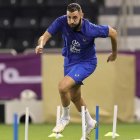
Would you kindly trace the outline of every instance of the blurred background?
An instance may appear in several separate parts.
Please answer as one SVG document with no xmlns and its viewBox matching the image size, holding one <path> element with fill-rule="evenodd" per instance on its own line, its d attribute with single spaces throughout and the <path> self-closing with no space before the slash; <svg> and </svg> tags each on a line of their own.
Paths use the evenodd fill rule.
<svg viewBox="0 0 140 140">
<path fill-rule="evenodd" d="M 38 38 L 47 28 L 53 20 L 59 16 L 66 14 L 66 7 L 68 3 L 74 2 L 78 2 L 82 7 L 84 14 L 85 18 L 88 18 L 92 22 L 96 24 L 108 24 L 116 28 L 119 33 L 119 50 L 131 50 L 133 51 L 139 48 L 139 24 L 139 4 L 140 4 L 139 0 L 134 0 L 133 2 L 130 0 L 118 0 L 117 2 L 109 0 L 85 0 L 87 1 L 81 0 L 58 0 L 60 1 L 52 0 L 0 0 L 0 49 L 14 49 L 17 53 L 21 53 L 30 48 L 34 48 L 36 44 Z M 47 44 L 47 48 L 62 48 L 62 43 L 61 36 L 58 35 Z M 97 49 L 105 50 L 109 48 L 105 47 L 100 47 L 105 42 L 101 40 L 98 46 Z"/>
<path fill-rule="evenodd" d="M 12 49 L 16 50 L 17 53 L 21 53 L 30 48 L 34 48 L 37 42 L 38 37 L 44 32 L 53 20 L 59 16 L 66 14 L 66 8 L 69 3 L 73 2 L 75 1 L 67 0 L 58 0 L 60 1 L 52 0 L 1 0 L 0 3 L 0 48 L 3 49 Z M 104 7 L 104 4 L 102 0 L 96 1 L 91 1 L 89 0 L 85 1 L 79 0 L 78 3 L 82 5 L 83 11 L 85 11 L 85 17 L 89 18 L 92 21 L 96 23 L 98 22 L 99 9 Z M 62 43 L 61 36 L 57 35 L 54 39 L 50 40 L 50 41 L 47 46 L 49 48 L 60 48 L 62 47 Z"/>
<path fill-rule="evenodd" d="M 49 40 L 45 47 L 46 49 L 43 55 L 34 55 L 34 49 L 37 43 L 39 37 L 47 28 L 52 22 L 57 17 L 65 14 L 67 5 L 72 2 L 76 2 L 80 4 L 83 10 L 85 18 L 96 24 L 110 25 L 116 29 L 118 33 L 118 50 L 119 54 L 116 62 L 109 64 L 106 63 L 107 56 L 111 51 L 110 39 L 98 39 L 95 41 L 99 65 L 93 77 L 87 79 L 83 88 L 83 95 L 92 114 L 95 115 L 95 106 L 98 105 L 101 107 L 101 120 L 104 122 L 112 122 L 113 111 L 113 107 L 116 103 L 119 107 L 118 112 L 118 119 L 123 122 L 140 122 L 140 50 L 140 0 L 62 0 L 0 0 L 0 122 L 3 123 L 11 124 L 13 120 L 12 117 L 14 112 L 18 113 L 21 122 L 24 122 L 25 116 L 25 107 L 29 105 L 31 113 L 30 121 L 34 123 L 54 122 L 56 115 L 56 106 L 60 104 L 60 101 L 57 89 L 57 85 L 59 81 L 63 76 L 63 59 L 61 56 L 61 48 L 64 46 L 61 38 L 61 34 L 59 33 Z M 72 115 L 72 122 L 79 122 L 79 115 L 73 108 Z"/>
</svg>

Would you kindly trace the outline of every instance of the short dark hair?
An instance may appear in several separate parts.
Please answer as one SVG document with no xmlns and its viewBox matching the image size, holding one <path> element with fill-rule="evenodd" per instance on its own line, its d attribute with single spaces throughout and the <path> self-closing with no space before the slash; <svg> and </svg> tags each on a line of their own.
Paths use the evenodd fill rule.
<svg viewBox="0 0 140 140">
<path fill-rule="evenodd" d="M 81 11 L 81 6 L 77 3 L 72 3 L 67 6 L 67 11 L 71 12 L 80 11 Z"/>
</svg>

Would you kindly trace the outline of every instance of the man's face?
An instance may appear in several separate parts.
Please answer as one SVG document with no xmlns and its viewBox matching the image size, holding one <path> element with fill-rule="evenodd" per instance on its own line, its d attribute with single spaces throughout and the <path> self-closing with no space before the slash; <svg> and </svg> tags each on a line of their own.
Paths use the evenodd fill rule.
<svg viewBox="0 0 140 140">
<path fill-rule="evenodd" d="M 80 26 L 81 22 L 82 15 L 81 12 L 77 11 L 71 12 L 67 11 L 67 21 L 69 26 L 74 29 L 74 28 L 78 28 Z"/>
</svg>

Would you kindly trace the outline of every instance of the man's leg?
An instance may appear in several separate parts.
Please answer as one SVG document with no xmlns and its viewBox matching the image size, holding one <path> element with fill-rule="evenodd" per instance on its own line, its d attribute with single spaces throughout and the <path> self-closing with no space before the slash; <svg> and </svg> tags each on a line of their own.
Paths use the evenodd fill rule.
<svg viewBox="0 0 140 140">
<path fill-rule="evenodd" d="M 70 90 L 71 100 L 74 104 L 79 112 L 81 112 L 81 106 L 85 106 L 86 107 L 86 105 L 82 97 L 81 96 L 81 85 L 76 85 Z M 87 125 L 93 124 L 92 123 L 93 120 L 89 113 L 87 108 L 86 108 L 85 117 L 86 117 L 86 121 Z"/>
<path fill-rule="evenodd" d="M 75 85 L 75 81 L 70 77 L 69 76 L 65 76 L 59 83 L 58 87 L 60 96 L 61 97 L 62 107 L 62 113 L 60 121 L 58 125 L 56 125 L 56 126 L 53 130 L 53 132 L 57 133 L 58 132 L 62 132 L 67 124 L 68 124 L 70 120 L 69 112 L 70 100 L 71 102 L 70 92 L 71 88 Z"/>
<path fill-rule="evenodd" d="M 85 106 L 85 107 L 87 106 L 86 105 L 82 97 L 81 96 L 81 85 L 75 85 L 70 91 L 71 99 L 72 101 L 75 105 L 78 111 L 81 113 L 81 106 Z M 86 126 L 87 124 L 86 131 L 86 139 L 89 140 L 90 138 L 91 131 L 96 127 L 97 123 L 95 120 L 93 120 L 89 113 L 88 109 L 86 108 L 86 109 L 85 114 Z"/>
<path fill-rule="evenodd" d="M 82 97 L 81 96 L 81 85 L 75 85 L 72 89 L 71 87 L 70 94 L 71 100 L 74 104 L 79 112 L 81 112 L 81 106 L 85 106 L 86 108 L 86 105 Z"/>
<path fill-rule="evenodd" d="M 70 104 L 71 99 L 70 95 L 70 91 L 74 86 L 76 84 L 74 80 L 70 77 L 69 76 L 65 76 L 59 83 L 58 87 L 60 96 L 61 98 L 62 106 L 65 107 L 69 106 Z"/>
</svg>

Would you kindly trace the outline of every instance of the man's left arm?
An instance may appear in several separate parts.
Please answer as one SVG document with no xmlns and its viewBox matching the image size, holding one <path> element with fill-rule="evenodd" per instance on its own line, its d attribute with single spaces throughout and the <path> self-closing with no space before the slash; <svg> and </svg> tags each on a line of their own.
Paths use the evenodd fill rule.
<svg viewBox="0 0 140 140">
<path fill-rule="evenodd" d="M 109 25 L 109 35 L 108 36 L 110 37 L 111 41 L 112 48 L 112 52 L 109 56 L 107 60 L 107 62 L 111 61 L 115 61 L 117 57 L 117 31 L 111 27 Z"/>
</svg>

